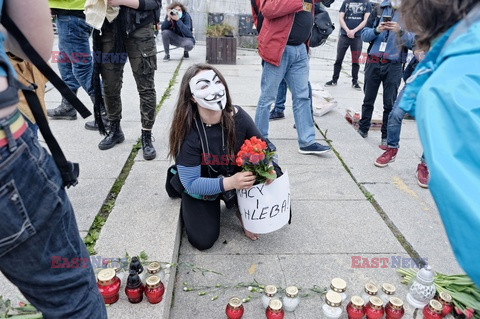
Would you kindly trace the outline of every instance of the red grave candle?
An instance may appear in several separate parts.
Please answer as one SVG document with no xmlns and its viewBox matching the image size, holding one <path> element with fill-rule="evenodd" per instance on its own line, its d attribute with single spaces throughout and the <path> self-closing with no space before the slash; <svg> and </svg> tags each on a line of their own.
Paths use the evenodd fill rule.
<svg viewBox="0 0 480 319">
<path fill-rule="evenodd" d="M 226 307 L 225 311 L 228 319 L 238 319 L 242 318 L 244 312 L 244 308 L 240 299 L 241 298 L 236 297 L 232 297 L 229 301 Z"/>
<path fill-rule="evenodd" d="M 107 269 L 104 269 L 99 272 L 97 276 L 97 286 L 104 300 L 105 304 L 112 304 L 118 301 L 119 297 L 120 283 L 121 285 L 120 279 L 116 275 L 115 270 L 111 268 Z"/>
<path fill-rule="evenodd" d="M 268 306 L 266 310 L 266 318 L 269 319 L 282 319 L 284 318 L 284 314 L 283 305 L 281 301 L 277 299 L 271 299 Z"/>
<path fill-rule="evenodd" d="M 365 314 L 364 306 L 364 302 L 362 298 L 358 296 L 352 296 L 351 300 L 347 305 L 346 309 L 348 317 L 348 319 L 360 319 L 364 318 Z"/>
<path fill-rule="evenodd" d="M 369 319 L 382 319 L 385 312 L 383 306 L 383 301 L 378 297 L 370 297 L 369 301 L 366 306 L 365 308 L 366 318 Z"/>
<path fill-rule="evenodd" d="M 144 287 L 138 275 L 135 270 L 130 270 L 130 272 L 129 276 L 127 280 L 127 284 L 125 288 L 125 294 L 127 295 L 128 299 L 131 303 L 138 303 L 142 301 L 143 299 Z"/>
<path fill-rule="evenodd" d="M 438 302 L 439 300 L 443 306 L 442 315 L 443 317 L 451 313 L 453 309 L 452 299 L 451 295 L 446 292 L 440 292 L 440 293 L 437 298 Z"/>
<path fill-rule="evenodd" d="M 159 303 L 162 299 L 164 292 L 164 286 L 159 277 L 155 275 L 148 277 L 146 281 L 145 294 L 149 303 L 154 304 L 155 304 Z"/>
<path fill-rule="evenodd" d="M 435 300 L 431 300 L 423 309 L 424 319 L 439 319 L 443 318 L 442 313 L 443 307 L 441 303 L 439 301 Z"/>
<path fill-rule="evenodd" d="M 385 308 L 386 315 L 386 319 L 400 319 L 402 318 L 404 314 L 403 301 L 400 299 L 395 297 L 391 297 Z"/>
</svg>

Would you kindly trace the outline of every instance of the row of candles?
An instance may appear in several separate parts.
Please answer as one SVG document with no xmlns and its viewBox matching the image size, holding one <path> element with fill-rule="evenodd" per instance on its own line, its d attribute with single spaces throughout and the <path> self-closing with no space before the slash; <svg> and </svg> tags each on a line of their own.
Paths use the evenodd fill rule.
<svg viewBox="0 0 480 319">
<path fill-rule="evenodd" d="M 129 267 L 129 274 L 126 282 L 125 293 L 128 299 L 132 303 L 140 303 L 143 299 L 144 293 L 149 303 L 156 304 L 162 301 L 165 288 L 159 276 L 161 265 L 157 262 L 151 262 L 147 268 L 148 277 L 146 277 L 143 283 L 139 275 L 144 271 L 143 267 L 136 257 L 133 257 Z M 97 276 L 97 286 L 104 300 L 105 304 L 112 304 L 118 301 L 121 283 L 121 279 L 117 275 L 116 270 L 112 268 L 107 268 L 100 271 Z"/>
<path fill-rule="evenodd" d="M 352 296 L 346 307 L 346 311 L 349 319 L 380 319 L 385 317 L 387 319 L 401 319 L 405 313 L 403 300 L 394 296 L 396 289 L 394 285 L 386 283 L 382 285 L 380 292 L 374 284 L 368 283 L 365 286 L 361 296 Z M 272 285 L 265 286 L 262 298 L 262 304 L 266 310 L 265 314 L 267 319 L 283 319 L 285 311 L 294 311 L 299 304 L 298 289 L 293 286 L 287 287 L 281 301 L 277 296 L 277 288 Z M 347 300 L 346 287 L 346 282 L 340 278 L 335 278 L 331 281 L 330 290 L 326 293 L 325 302 L 322 306 L 322 318 L 333 319 L 340 318 L 343 312 L 341 305 Z M 438 295 L 436 300 L 429 300 L 423 308 L 423 315 L 424 319 L 441 319 L 452 311 L 452 297 L 448 294 L 443 292 Z M 241 319 L 245 310 L 239 297 L 233 297 L 229 301 L 226 307 L 226 314 L 229 319 Z"/>
</svg>

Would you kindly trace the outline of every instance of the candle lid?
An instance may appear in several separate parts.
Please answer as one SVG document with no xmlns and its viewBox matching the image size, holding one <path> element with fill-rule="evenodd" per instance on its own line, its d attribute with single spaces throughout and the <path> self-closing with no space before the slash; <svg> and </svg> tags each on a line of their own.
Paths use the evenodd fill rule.
<svg viewBox="0 0 480 319">
<path fill-rule="evenodd" d="M 384 283 L 382 286 L 382 290 L 385 294 L 389 295 L 393 295 L 395 293 L 396 289 L 397 288 L 393 285 L 388 283 Z"/>
<path fill-rule="evenodd" d="M 352 296 L 351 301 L 352 305 L 356 308 L 362 308 L 364 305 L 364 299 L 359 296 Z"/>
<path fill-rule="evenodd" d="M 336 292 L 332 291 L 328 291 L 325 298 L 326 302 L 329 306 L 336 307 L 340 307 L 342 299 L 340 294 Z"/>
<path fill-rule="evenodd" d="M 370 295 L 376 295 L 378 291 L 378 289 L 375 285 L 371 283 L 367 283 L 365 286 L 365 292 Z"/>
<path fill-rule="evenodd" d="M 264 290 L 267 296 L 271 297 L 277 293 L 277 289 L 276 286 L 272 285 L 268 285 L 266 286 L 265 286 Z"/>
<path fill-rule="evenodd" d="M 429 305 L 428 305 L 431 310 L 436 313 L 441 313 L 443 309 L 443 306 L 439 301 L 435 300 L 430 300 Z"/>
<path fill-rule="evenodd" d="M 287 297 L 294 298 L 298 296 L 298 292 L 299 292 L 297 287 L 293 286 L 290 286 L 285 289 L 285 293 Z"/>
<path fill-rule="evenodd" d="M 147 271 L 152 274 L 156 273 L 160 270 L 161 266 L 159 262 L 153 261 L 155 262 L 151 262 L 147 267 Z"/>
<path fill-rule="evenodd" d="M 271 299 L 268 306 L 271 310 L 276 311 L 280 311 L 282 308 L 282 302 L 278 299 Z"/>
<path fill-rule="evenodd" d="M 240 298 L 236 297 L 232 297 L 229 301 L 228 303 L 230 307 L 235 308 L 233 309 L 240 308 L 242 306 L 242 302 Z"/>
<path fill-rule="evenodd" d="M 147 286 L 152 287 L 150 288 L 155 288 L 159 286 L 161 282 L 159 277 L 154 275 L 147 278 L 146 281 Z"/>
<path fill-rule="evenodd" d="M 111 280 L 115 277 L 116 273 L 114 269 L 113 268 L 109 268 L 107 269 L 103 269 L 98 273 L 97 278 L 99 281 L 106 282 Z"/>
<path fill-rule="evenodd" d="M 369 300 L 372 306 L 377 309 L 381 308 L 383 305 L 383 300 L 378 297 L 372 296 L 374 297 L 370 297 Z"/>
<path fill-rule="evenodd" d="M 450 294 L 446 292 L 442 291 L 444 292 L 440 292 L 439 296 L 441 300 L 448 304 L 452 303 L 452 298 Z"/>
<path fill-rule="evenodd" d="M 403 302 L 400 298 L 394 297 L 390 297 L 389 301 L 393 308 L 399 310 L 403 307 Z"/>
<path fill-rule="evenodd" d="M 346 283 L 343 279 L 339 278 L 334 278 L 333 280 L 332 278 L 331 284 L 330 286 L 333 291 L 341 293 L 341 292 L 345 292 L 346 288 Z"/>
</svg>

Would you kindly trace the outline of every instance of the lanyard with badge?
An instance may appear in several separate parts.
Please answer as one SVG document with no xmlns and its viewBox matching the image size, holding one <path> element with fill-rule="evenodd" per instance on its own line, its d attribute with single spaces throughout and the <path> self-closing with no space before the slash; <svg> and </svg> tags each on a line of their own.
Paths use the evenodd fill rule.
<svg viewBox="0 0 480 319">
<path fill-rule="evenodd" d="M 388 39 L 390 34 L 390 30 L 387 30 L 387 33 L 384 40 L 381 43 L 379 48 L 379 52 L 384 53 L 386 50 Z M 392 12 L 391 16 L 389 21 L 384 21 L 386 22 L 390 22 L 393 21 L 393 18 L 395 14 L 395 9 L 393 9 Z M 383 19 L 383 15 L 382 18 Z"/>
</svg>

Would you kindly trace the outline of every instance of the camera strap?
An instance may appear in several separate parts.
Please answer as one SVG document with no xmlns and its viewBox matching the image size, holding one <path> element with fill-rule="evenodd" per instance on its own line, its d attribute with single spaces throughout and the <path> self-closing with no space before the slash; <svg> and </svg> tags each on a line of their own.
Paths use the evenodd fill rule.
<svg viewBox="0 0 480 319">
<path fill-rule="evenodd" d="M 208 154 L 210 154 L 208 139 L 204 125 L 202 123 L 203 133 L 205 140 L 206 148 L 207 152 L 205 152 L 205 148 L 204 143 L 202 137 L 202 132 L 200 132 L 199 124 L 198 123 L 196 115 L 194 118 L 196 127 L 200 138 L 202 150 L 203 155 Z M 220 172 L 216 170 L 209 164 L 207 164 L 209 169 L 209 174 L 211 178 L 211 176 L 210 169 L 217 174 L 220 174 Z M 224 136 L 224 130 L 222 125 L 222 147 L 223 151 L 225 149 Z"/>
</svg>

